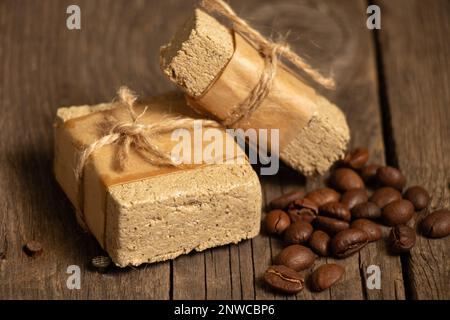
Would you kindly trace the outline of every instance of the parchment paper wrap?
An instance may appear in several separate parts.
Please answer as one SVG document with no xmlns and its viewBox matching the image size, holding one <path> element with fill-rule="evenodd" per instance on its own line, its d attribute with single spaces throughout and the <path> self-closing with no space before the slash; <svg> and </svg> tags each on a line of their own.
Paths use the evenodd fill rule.
<svg viewBox="0 0 450 320">
<path fill-rule="evenodd" d="M 250 128 L 259 129 L 280 129 L 280 151 L 292 141 L 309 122 L 317 110 L 317 95 L 313 89 L 305 84 L 301 79 L 282 64 L 279 64 L 275 78 L 270 93 L 262 103 L 247 120 L 236 123 L 232 128 L 241 128 L 245 130 Z M 204 94 L 198 98 L 187 97 L 189 104 L 199 111 L 211 116 L 219 121 L 226 119 L 237 105 L 244 100 L 259 81 L 264 65 L 263 59 L 257 50 L 238 34 L 234 32 L 235 46 L 235 51 L 230 61 Z M 269 147 L 271 142 L 267 141 Z"/>
<path fill-rule="evenodd" d="M 161 175 L 167 175 L 184 170 L 190 170 L 209 165 L 204 161 L 198 164 L 183 164 L 177 167 L 162 167 L 153 165 L 138 154 L 136 150 L 131 149 L 127 164 L 124 171 L 117 171 L 115 160 L 116 145 L 107 145 L 92 154 L 85 166 L 83 180 L 79 188 L 72 169 L 76 166 L 79 155 L 84 148 L 104 135 L 109 128 L 104 128 L 102 124 L 107 123 L 108 117 L 113 117 L 120 121 L 130 121 L 128 112 L 117 104 L 117 106 L 64 121 L 57 121 L 55 138 L 57 158 L 55 166 L 56 176 L 71 201 L 83 217 L 88 229 L 105 249 L 106 244 L 105 237 L 105 228 L 107 220 L 105 199 L 108 187 L 120 184 L 126 184 L 136 181 L 149 179 Z M 189 112 L 184 103 L 184 99 L 174 93 L 153 99 L 147 103 L 143 103 L 135 106 L 136 114 L 142 113 L 145 104 L 149 106 L 148 110 L 138 121 L 143 124 L 150 124 L 163 121 L 168 114 L 173 117 L 179 115 L 197 117 L 194 112 Z M 171 141 L 171 133 L 157 136 L 156 143 L 159 148 L 169 154 L 178 141 Z M 245 155 L 231 137 L 221 130 L 225 142 L 233 145 L 236 157 L 245 157 L 238 160 L 246 163 Z M 229 160 L 225 153 L 226 143 L 223 150 L 218 150 L 214 157 Z M 203 140 L 200 149 L 191 148 L 193 158 L 198 151 L 202 152 L 207 142 Z M 191 130 L 192 146 L 194 142 L 193 130 Z"/>
</svg>

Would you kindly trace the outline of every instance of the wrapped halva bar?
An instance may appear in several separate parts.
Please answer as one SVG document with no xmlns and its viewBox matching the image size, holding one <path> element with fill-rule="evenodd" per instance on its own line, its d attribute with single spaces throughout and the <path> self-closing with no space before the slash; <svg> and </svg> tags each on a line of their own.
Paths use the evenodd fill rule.
<svg viewBox="0 0 450 320">
<path fill-rule="evenodd" d="M 229 28 L 201 9 L 196 9 L 194 13 L 167 44 L 161 48 L 161 68 L 168 77 L 185 91 L 190 106 L 198 112 L 216 120 L 232 128 L 251 129 L 279 129 L 279 137 L 278 146 L 280 159 L 294 169 L 306 175 L 322 174 L 336 161 L 343 157 L 350 137 L 349 130 L 344 114 L 338 107 L 319 94 L 300 77 L 279 61 L 269 93 L 259 105 L 249 116 L 232 123 L 228 120 L 241 111 L 237 110 L 260 83 L 266 61 L 259 51 L 241 34 Z"/>
<path fill-rule="evenodd" d="M 57 180 L 75 207 L 79 221 L 98 241 L 118 266 L 136 265 L 171 259 L 194 250 L 201 251 L 212 247 L 233 243 L 255 236 L 259 233 L 261 209 L 261 187 L 257 176 L 246 159 L 240 161 L 186 164 L 178 166 L 163 166 L 152 164 L 131 148 L 124 170 L 117 170 L 115 160 L 118 146 L 114 143 L 103 146 L 91 154 L 85 166 L 82 182 L 78 181 L 75 172 L 82 151 L 103 136 L 104 124 L 112 118 L 129 122 L 129 116 L 118 102 L 89 106 L 66 107 L 58 109 L 55 126 L 55 154 L 54 169 Z M 186 106 L 184 98 L 179 94 L 166 94 L 135 105 L 136 114 L 140 114 L 139 123 L 144 125 L 162 123 L 172 117 L 196 117 Z M 167 132 L 156 139 L 157 149 L 170 153 L 176 143 Z M 220 129 L 225 140 L 239 148 L 224 131 Z M 191 149 L 193 155 L 203 150 Z M 143 115 L 144 103 L 148 108 Z"/>
</svg>

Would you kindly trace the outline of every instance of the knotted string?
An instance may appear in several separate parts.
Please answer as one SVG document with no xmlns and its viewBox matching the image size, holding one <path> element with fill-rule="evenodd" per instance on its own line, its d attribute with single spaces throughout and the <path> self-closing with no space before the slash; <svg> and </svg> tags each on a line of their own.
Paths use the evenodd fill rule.
<svg viewBox="0 0 450 320">
<path fill-rule="evenodd" d="M 132 147 L 143 158 L 152 164 L 158 166 L 175 166 L 170 155 L 163 151 L 155 144 L 155 140 L 161 135 L 177 129 L 192 129 L 194 124 L 195 119 L 185 117 L 181 118 L 173 117 L 168 117 L 161 119 L 156 123 L 150 124 L 145 124 L 139 123 L 139 119 L 146 113 L 148 107 L 145 107 L 142 113 L 138 114 L 134 111 L 134 105 L 138 97 L 126 87 L 121 87 L 118 91 L 119 103 L 125 107 L 131 119 L 129 122 L 120 122 L 116 118 L 112 117 L 108 119 L 106 125 L 111 128 L 108 134 L 93 142 L 82 151 L 75 169 L 75 176 L 78 184 L 79 196 L 79 206 L 80 212 L 76 212 L 83 227 L 87 229 L 83 211 L 83 201 L 82 180 L 85 166 L 91 154 L 107 145 L 116 144 L 118 148 L 116 156 L 119 171 L 125 170 L 124 169 Z M 217 122 L 210 120 L 202 120 L 203 127 L 211 127 L 218 128 L 221 126 Z"/>
<path fill-rule="evenodd" d="M 303 59 L 290 49 L 289 45 L 285 44 L 272 42 L 268 40 L 260 33 L 249 25 L 246 21 L 239 17 L 229 5 L 222 0 L 202 0 L 199 5 L 209 13 L 216 13 L 228 19 L 232 24 L 234 30 L 246 38 L 261 54 L 264 59 L 264 69 L 257 85 L 253 88 L 248 97 L 233 110 L 232 114 L 221 122 L 226 126 L 232 126 L 238 122 L 247 119 L 261 104 L 270 92 L 277 71 L 278 63 L 278 56 L 285 58 L 298 68 L 307 74 L 317 83 L 328 89 L 333 89 L 336 85 L 332 78 L 325 77 L 319 72 L 308 64 Z"/>
<path fill-rule="evenodd" d="M 132 120 L 129 122 L 119 122 L 116 118 L 111 118 L 108 124 L 111 128 L 108 134 L 100 138 L 92 143 L 81 152 L 75 171 L 75 175 L 78 181 L 82 178 L 83 173 L 86 162 L 92 153 L 106 146 L 117 142 L 119 148 L 117 154 L 118 167 L 119 171 L 123 170 L 129 155 L 131 146 L 137 150 L 141 156 L 152 164 L 159 166 L 175 166 L 170 156 L 159 149 L 152 139 L 162 134 L 170 132 L 177 129 L 188 129 L 193 127 L 195 119 L 189 118 L 184 118 L 166 117 L 153 124 L 142 124 L 137 121 L 146 113 L 148 107 L 139 115 L 134 112 L 134 105 L 137 98 L 127 87 L 121 87 L 118 92 L 121 104 L 125 106 Z M 219 127 L 219 123 L 209 120 L 202 120 L 202 125 L 206 127 Z"/>
</svg>

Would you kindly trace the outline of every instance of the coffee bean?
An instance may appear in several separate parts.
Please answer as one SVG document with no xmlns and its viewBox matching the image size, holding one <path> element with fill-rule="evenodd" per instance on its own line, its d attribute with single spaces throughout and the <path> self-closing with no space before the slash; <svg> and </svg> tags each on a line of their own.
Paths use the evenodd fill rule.
<svg viewBox="0 0 450 320">
<path fill-rule="evenodd" d="M 319 214 L 328 217 L 346 221 L 350 221 L 351 219 L 351 214 L 349 210 L 346 205 L 343 204 L 338 202 L 331 202 L 320 207 Z"/>
<path fill-rule="evenodd" d="M 377 171 L 380 167 L 379 165 L 371 164 L 364 167 L 360 170 L 360 174 L 363 180 L 366 184 L 366 185 L 370 185 L 373 186 L 376 182 L 376 175 Z"/>
<path fill-rule="evenodd" d="M 376 204 L 380 209 L 382 209 L 387 205 L 395 201 L 402 199 L 402 197 L 401 193 L 397 190 L 391 187 L 383 187 L 378 189 L 374 192 L 370 198 L 370 202 L 372 202 Z"/>
<path fill-rule="evenodd" d="M 401 253 L 408 252 L 414 245 L 416 240 L 416 236 L 415 231 L 411 228 L 405 225 L 397 225 L 391 229 L 389 237 L 389 241 L 391 249 L 394 253 Z"/>
<path fill-rule="evenodd" d="M 342 162 L 351 168 L 355 169 L 359 169 L 363 167 L 367 162 L 369 159 L 369 151 L 365 148 L 356 148 L 356 149 L 346 155 Z"/>
<path fill-rule="evenodd" d="M 334 255 L 338 258 L 344 258 L 349 256 L 355 253 L 365 246 L 368 242 L 368 236 L 366 232 L 359 229 L 352 228 L 344 230 L 335 235 L 335 236 L 331 241 L 331 249 Z"/>
<path fill-rule="evenodd" d="M 285 231 L 284 236 L 284 241 L 288 244 L 302 244 L 307 242 L 314 230 L 311 224 L 307 222 L 301 221 L 297 221 L 289 226 Z"/>
<path fill-rule="evenodd" d="M 273 289 L 282 293 L 289 294 L 294 294 L 300 292 L 304 287 L 304 280 L 302 276 L 297 272 L 285 266 L 281 265 L 275 265 L 268 268 L 265 273 L 264 276 L 265 283 L 269 285 Z"/>
<path fill-rule="evenodd" d="M 350 228 L 354 228 L 362 230 L 366 232 L 368 236 L 368 241 L 371 242 L 381 239 L 382 233 L 381 226 L 376 223 L 367 219 L 358 219 L 354 221 L 353 221 Z"/>
<path fill-rule="evenodd" d="M 99 272 L 105 272 L 110 265 L 111 265 L 111 258 L 107 256 L 97 256 L 93 258 L 92 258 L 91 262 L 92 266 L 96 268 Z"/>
<path fill-rule="evenodd" d="M 292 223 L 294 223 L 298 221 L 303 221 L 308 223 L 312 223 L 312 221 L 316 218 L 316 214 L 309 210 L 299 209 L 291 209 L 287 211 Z"/>
<path fill-rule="evenodd" d="M 310 279 L 311 289 L 314 291 L 319 292 L 329 288 L 341 279 L 345 271 L 344 267 L 337 264 L 324 264 L 315 270 L 312 274 Z"/>
<path fill-rule="evenodd" d="M 345 205 L 346 205 L 349 210 L 353 209 L 356 205 L 367 202 L 368 201 L 368 197 L 366 189 L 351 189 L 353 190 L 349 190 L 342 195 L 341 199 L 341 203 Z"/>
<path fill-rule="evenodd" d="M 351 211 L 352 217 L 356 219 L 361 218 L 372 219 L 376 219 L 380 217 L 381 217 L 381 210 L 375 203 L 371 202 L 367 202 L 356 205 Z"/>
<path fill-rule="evenodd" d="M 266 231 L 271 234 L 281 234 L 289 227 L 290 223 L 290 218 L 284 211 L 278 209 L 274 210 L 273 210 L 266 215 L 265 221 Z"/>
<path fill-rule="evenodd" d="M 314 252 L 319 255 L 325 257 L 330 255 L 330 243 L 331 239 L 329 235 L 321 230 L 317 230 L 312 233 L 312 234 L 309 240 L 309 245 Z"/>
<path fill-rule="evenodd" d="M 295 244 L 287 247 L 282 250 L 279 254 L 276 259 L 277 264 L 286 266 L 296 271 L 299 271 L 307 269 L 312 266 L 315 260 L 316 256 L 310 249 L 304 246 Z"/>
<path fill-rule="evenodd" d="M 450 210 L 439 210 L 432 213 L 425 217 L 421 224 L 422 233 L 426 236 L 430 238 L 442 238 L 450 235 Z"/>
<path fill-rule="evenodd" d="M 364 183 L 360 176 L 353 170 L 348 168 L 340 168 L 335 170 L 331 177 L 331 182 L 334 187 L 339 190 L 344 192 L 352 189 L 356 189 L 365 188 Z"/>
<path fill-rule="evenodd" d="M 390 226 L 393 226 L 401 224 L 406 224 L 413 216 L 414 211 L 414 207 L 411 202 L 407 200 L 402 199 L 393 202 L 386 206 L 382 211 L 382 218 L 385 223 Z"/>
<path fill-rule="evenodd" d="M 37 241 L 33 240 L 30 241 L 29 241 L 23 246 L 23 250 L 28 256 L 32 257 L 41 255 L 43 251 L 43 248 L 41 243 Z"/>
<path fill-rule="evenodd" d="M 292 222 L 295 222 L 300 220 L 310 222 L 315 218 L 318 213 L 318 207 L 316 203 L 308 198 L 300 199 L 293 202 L 289 207 L 288 212 Z"/>
<path fill-rule="evenodd" d="M 284 209 L 288 207 L 292 202 L 298 199 L 303 197 L 305 191 L 301 190 L 295 190 L 285 194 L 272 200 L 269 204 L 272 209 Z"/>
<path fill-rule="evenodd" d="M 405 185 L 406 184 L 406 180 L 405 176 L 401 173 L 401 171 L 395 168 L 388 166 L 384 166 L 386 167 L 380 167 L 377 171 L 377 179 L 382 185 L 392 187 L 396 189 L 401 191 Z"/>
<path fill-rule="evenodd" d="M 316 203 L 319 207 L 327 203 L 339 201 L 340 197 L 340 194 L 336 191 L 330 188 L 319 188 L 308 193 L 305 197 L 306 198 Z"/>
<path fill-rule="evenodd" d="M 430 196 L 426 190 L 423 187 L 419 186 L 414 186 L 409 188 L 408 188 L 405 193 L 405 199 L 411 201 L 414 206 L 416 210 L 421 210 L 425 208 L 429 205 L 430 200 Z"/>
<path fill-rule="evenodd" d="M 349 223 L 345 221 L 327 217 L 323 216 L 319 216 L 314 220 L 314 224 L 315 228 L 323 231 L 332 236 L 336 234 L 341 231 L 349 228 Z"/>
</svg>

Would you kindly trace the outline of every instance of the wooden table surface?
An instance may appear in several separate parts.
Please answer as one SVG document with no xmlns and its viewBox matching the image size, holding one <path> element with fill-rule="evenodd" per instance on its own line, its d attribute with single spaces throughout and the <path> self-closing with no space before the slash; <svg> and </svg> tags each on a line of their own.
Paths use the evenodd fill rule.
<svg viewBox="0 0 450 320">
<path fill-rule="evenodd" d="M 280 240 L 263 235 L 241 243 L 190 254 L 172 261 L 134 268 L 116 269 L 104 275 L 89 269 L 90 258 L 103 252 L 96 241 L 77 226 L 71 205 L 54 180 L 51 169 L 53 153 L 52 124 L 57 107 L 65 105 L 92 104 L 111 100 L 120 85 L 127 85 L 145 97 L 174 89 L 160 71 L 158 60 L 159 46 L 167 41 L 193 8 L 193 0 L 99 0 L 93 1 L 69 0 L 51 1 L 1 0 L 0 5 L 0 272 L 0 299 L 20 298 L 109 299 L 450 299 L 450 239 L 431 240 L 420 237 L 411 253 L 401 257 L 388 255 L 384 241 L 370 244 L 357 254 L 340 262 L 346 266 L 346 276 L 339 284 L 321 293 L 312 293 L 307 289 L 292 297 L 274 294 L 261 284 L 261 275 L 282 246 Z M 398 166 L 407 176 L 409 185 L 423 184 L 433 196 L 431 208 L 450 207 L 450 2 L 446 0 L 372 0 L 381 7 L 382 29 L 376 33 L 365 28 L 368 2 L 361 0 L 276 0 L 231 0 L 236 11 L 264 33 L 276 37 L 290 32 L 288 39 L 294 49 L 325 73 L 333 72 L 338 84 L 336 91 L 320 91 L 345 110 L 352 132 L 352 146 L 369 146 L 374 162 Z M 321 184 L 321 179 L 307 179 L 283 166 L 278 176 L 261 178 L 266 202 L 284 192 L 297 187 L 309 190 Z M 72 3 L 81 7 L 81 30 L 67 30 L 66 25 L 66 9 Z M 377 264 L 381 269 L 381 290 L 366 288 L 366 267 Z M 81 269 L 81 290 L 69 290 L 66 286 L 68 265 L 78 265 Z M 28 239 L 36 239 L 44 245 L 44 254 L 36 258 L 28 258 L 21 249 Z M 417 219 L 429 212 L 418 213 Z M 325 259 L 319 259 L 315 265 L 323 263 Z"/>
</svg>

